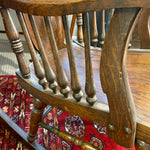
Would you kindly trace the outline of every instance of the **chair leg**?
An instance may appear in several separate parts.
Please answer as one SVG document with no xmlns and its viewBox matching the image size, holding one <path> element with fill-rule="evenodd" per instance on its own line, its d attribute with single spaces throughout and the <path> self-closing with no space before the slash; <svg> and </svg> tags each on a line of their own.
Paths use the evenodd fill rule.
<svg viewBox="0 0 150 150">
<path fill-rule="evenodd" d="M 135 145 L 136 150 L 150 150 L 150 145 L 144 142 L 137 139 Z"/>
<path fill-rule="evenodd" d="M 38 99 L 35 98 L 34 101 L 34 106 L 31 113 L 30 128 L 30 130 L 28 136 L 28 140 L 29 142 L 33 142 L 36 138 L 36 136 L 38 128 L 38 124 L 41 120 L 42 118 L 43 112 L 45 105 L 45 104 Z"/>
</svg>

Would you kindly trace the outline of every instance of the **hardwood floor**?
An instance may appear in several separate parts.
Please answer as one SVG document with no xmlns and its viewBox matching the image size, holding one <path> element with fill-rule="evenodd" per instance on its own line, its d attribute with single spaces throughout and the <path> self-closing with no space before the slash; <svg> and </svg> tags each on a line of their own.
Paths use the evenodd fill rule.
<svg viewBox="0 0 150 150">
<path fill-rule="evenodd" d="M 127 69 L 129 81 L 132 93 L 136 108 L 137 116 L 137 122 L 141 124 L 144 124 L 150 127 L 150 100 L 150 53 L 133 53 L 129 52 L 127 55 Z M 99 101 L 104 102 L 102 103 L 107 103 L 107 99 L 105 94 L 103 92 L 100 82 L 99 71 L 100 59 L 101 51 L 91 51 L 92 60 L 93 64 L 93 68 L 94 78 L 97 90 L 96 95 Z M 74 48 L 75 58 L 80 80 L 83 88 L 84 88 L 85 82 L 84 75 L 85 77 L 85 70 L 84 63 L 85 65 L 84 58 L 84 49 L 80 48 L 79 46 L 75 46 Z M 70 73 L 66 70 L 69 70 L 69 64 L 68 60 L 66 61 L 67 54 L 65 49 L 60 51 L 59 50 L 59 54 L 64 68 L 67 75 L 70 81 Z M 145 133 L 148 137 L 147 142 L 149 142 L 148 139 L 150 139 L 149 135 Z M 51 57 L 50 55 L 49 60 L 52 59 L 52 55 Z M 144 126 L 142 126 L 143 130 L 143 134 L 144 132 Z M 54 64 L 52 64 L 52 65 L 54 69 Z"/>
</svg>

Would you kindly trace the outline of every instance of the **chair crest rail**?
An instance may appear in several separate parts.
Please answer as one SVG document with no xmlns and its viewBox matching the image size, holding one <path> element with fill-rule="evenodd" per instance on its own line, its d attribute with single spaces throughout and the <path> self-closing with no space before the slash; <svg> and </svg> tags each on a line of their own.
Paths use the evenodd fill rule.
<svg viewBox="0 0 150 150">
<path fill-rule="evenodd" d="M 141 8 L 123 8 L 126 7 L 150 7 L 150 1 L 132 0 L 134 1 L 124 0 L 61 0 L 58 1 L 54 0 L 16 0 L 6 0 L 0 2 L 0 6 L 4 6 L 0 11 L 2 15 L 7 34 L 17 58 L 19 66 L 19 70 L 16 72 L 20 84 L 35 97 L 34 101 L 34 105 L 31 116 L 31 120 L 30 131 L 28 139 L 31 142 L 35 140 L 37 132 L 38 125 L 45 126 L 41 121 L 45 105 L 50 105 L 68 112 L 99 123 L 101 122 L 107 126 L 107 133 L 117 143 L 126 147 L 132 147 L 135 141 L 136 131 L 136 115 L 133 101 L 130 89 L 125 65 L 126 61 L 126 53 L 131 35 L 141 12 Z M 90 48 L 90 34 L 88 12 L 92 11 L 108 9 L 109 8 L 115 8 L 115 12 L 113 16 L 107 32 L 103 48 L 102 47 L 101 58 L 99 54 L 98 77 L 97 82 L 101 82 L 103 90 L 107 97 L 108 101 L 108 105 L 101 102 L 98 102 L 96 92 L 98 88 L 95 86 L 95 82 L 92 55 Z M 75 58 L 75 50 L 73 46 L 66 14 L 71 14 L 73 13 L 82 14 L 83 20 L 83 33 L 84 49 L 82 53 L 85 57 L 82 57 L 84 61 L 82 70 L 78 70 L 78 65 L 82 65 L 76 61 L 76 57 L 81 57 L 79 52 Z M 64 57 L 60 54 L 62 50 L 59 51 L 55 38 L 60 35 L 54 35 L 51 19 L 52 15 L 56 16 L 61 15 L 62 17 L 63 27 L 65 35 L 66 48 L 63 52 L 67 54 L 65 61 L 63 61 Z M 25 37 L 33 62 L 29 66 L 25 61 L 23 53 L 23 47 L 18 34 L 8 10 L 7 7 L 15 9 Z M 43 17 L 44 25 L 48 35 L 48 40 L 46 44 L 49 44 L 51 48 L 51 52 L 47 57 L 41 36 L 34 15 L 39 15 Z M 36 53 L 25 23 L 23 15 L 24 12 L 28 13 L 29 19 L 37 44 L 39 51 L 39 57 Z M 84 147 L 84 143 L 76 138 L 57 130 L 56 128 L 46 127 L 46 128 L 63 137 L 79 145 L 85 149 L 88 149 L 88 144 Z M 79 71 L 83 78 L 83 83 L 79 75 Z M 67 67 L 62 63 L 65 63 L 68 62 Z M 15 1 L 15 5 L 11 4 Z M 94 25 L 96 29 L 96 25 L 94 21 Z"/>
<path fill-rule="evenodd" d="M 50 1 L 44 0 L 1 0 L 0 3 L 0 5 L 6 7 L 6 8 L 10 8 L 26 13 L 34 15 L 45 16 L 59 16 L 77 13 L 92 11 L 98 11 L 104 9 L 122 8 L 131 7 L 146 7 L 146 8 L 150 7 L 150 1 L 146 0 L 131 0 L 133 1 L 125 0 L 82 0 L 58 0 L 60 1 L 52 0 L 48 0 Z M 15 1 L 15 5 L 13 4 Z M 80 6 L 80 7 L 77 6 L 81 5 Z"/>
</svg>

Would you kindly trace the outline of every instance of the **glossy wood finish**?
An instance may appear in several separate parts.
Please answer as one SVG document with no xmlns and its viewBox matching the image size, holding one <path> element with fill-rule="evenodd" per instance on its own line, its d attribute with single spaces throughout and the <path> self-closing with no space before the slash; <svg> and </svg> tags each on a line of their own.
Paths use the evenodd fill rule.
<svg viewBox="0 0 150 150">
<path fill-rule="evenodd" d="M 65 47 L 64 42 L 64 34 L 63 29 L 62 20 L 61 16 L 57 16 L 57 17 L 52 16 L 51 18 L 50 16 L 51 23 L 52 21 L 52 26 L 54 33 L 55 39 L 59 50 L 60 49 Z M 43 43 L 43 45 L 45 49 L 46 54 L 48 55 L 51 51 L 51 47 L 49 43 L 49 39 L 46 29 L 44 21 L 44 17 L 40 16 L 35 16 L 34 18 L 37 25 L 38 30 Z M 27 14 L 23 14 L 23 15 L 27 29 L 30 36 L 31 40 L 33 43 L 37 51 L 38 49 L 39 51 L 39 48 L 36 41 L 31 25 L 29 18 Z M 42 27 L 42 31 L 41 29 Z"/>
<path fill-rule="evenodd" d="M 144 9 L 143 7 L 141 15 L 139 19 L 138 26 L 138 32 L 140 40 L 140 48 L 143 49 L 149 49 L 150 47 L 150 41 L 149 43 L 150 39 L 150 30 L 149 32 L 150 24 L 150 8 L 146 8 Z"/>
<path fill-rule="evenodd" d="M 41 65 L 39 61 L 38 57 L 34 48 L 34 46 L 31 40 L 31 38 L 27 29 L 25 21 L 22 13 L 17 11 L 16 14 L 17 12 L 18 19 L 22 28 L 24 34 L 28 47 L 29 50 L 31 55 L 32 60 L 34 63 L 34 70 L 36 75 L 39 80 L 39 83 L 45 88 L 47 87 L 45 79 L 45 74 L 44 70 Z"/>
<path fill-rule="evenodd" d="M 111 9 L 111 19 L 113 17 L 115 9 Z"/>
<path fill-rule="evenodd" d="M 90 47 L 90 34 L 89 21 L 89 17 L 88 13 L 83 13 L 83 22 L 84 34 L 84 38 L 85 54 L 85 69 L 86 67 L 85 72 L 86 76 L 85 79 L 86 77 L 85 86 L 85 91 L 87 95 L 86 99 L 89 104 L 93 105 L 96 101 L 97 100 L 96 93 L 96 89 L 93 77 L 93 72 L 91 60 Z"/>
<path fill-rule="evenodd" d="M 150 150 L 150 145 L 142 141 L 138 140 L 136 140 L 136 142 L 135 146 L 136 150 Z"/>
<path fill-rule="evenodd" d="M 148 143 L 149 143 L 150 139 L 150 135 L 147 133 L 150 133 L 150 122 L 149 118 L 150 110 L 149 111 L 150 103 L 150 93 L 149 86 L 150 72 L 148 68 L 150 67 L 150 55 L 148 54 L 141 54 L 129 53 L 127 56 L 127 70 L 129 78 L 129 82 L 131 86 L 131 90 L 133 94 L 133 97 L 136 108 L 137 118 L 137 126 L 136 137 Z M 61 99 L 62 103 L 60 104 L 57 103 L 61 101 L 56 99 L 56 97 L 51 96 L 51 99 L 48 90 L 47 93 L 47 97 L 43 98 L 43 102 L 52 106 L 57 106 L 58 108 L 69 112 L 69 113 L 79 115 L 83 117 L 94 121 L 94 120 L 99 123 L 103 122 L 104 126 L 108 124 L 108 113 L 107 98 L 105 94 L 103 93 L 100 82 L 99 77 L 99 71 L 98 69 L 100 65 L 99 63 L 100 59 L 101 53 L 100 51 L 91 51 L 93 68 L 94 81 L 95 81 L 97 88 L 97 94 L 96 94 L 98 101 L 93 107 L 93 108 L 97 108 L 103 110 L 101 111 L 105 111 L 105 113 L 101 113 L 95 109 L 95 111 L 89 112 L 92 111 L 88 107 L 85 102 L 81 103 L 81 107 L 78 103 L 75 103 L 71 105 L 70 101 L 65 101 Z M 73 48 L 75 53 L 74 53 L 77 64 L 78 74 L 79 72 L 79 77 L 82 82 L 81 83 L 82 87 L 84 87 L 85 83 L 85 72 L 82 70 L 85 70 L 84 61 L 84 52 L 82 48 L 76 45 Z M 31 82 L 33 82 L 36 87 L 42 90 L 38 85 L 38 81 L 36 80 L 35 80 L 33 72 L 31 72 L 31 74 L 32 80 L 25 81 L 24 82 L 22 78 L 20 78 L 20 74 L 18 74 L 18 78 L 22 86 L 26 87 L 28 92 L 32 92 L 35 96 L 37 96 L 41 95 L 41 99 L 43 97 L 41 92 L 38 90 L 30 86 Z M 66 71 L 69 69 L 69 64 L 67 56 L 67 52 L 64 48 L 64 50 L 60 50 L 59 53 L 63 67 L 67 73 L 67 76 L 70 82 L 70 73 Z M 50 56 L 48 60 L 52 62 L 52 56 Z M 84 109 L 83 105 L 87 106 L 87 109 Z M 83 111 L 78 112 L 75 111 L 79 109 Z M 53 69 L 55 64 L 51 64 Z M 68 108 L 76 108 L 76 110 L 71 109 Z M 53 101 L 54 98 L 57 101 Z M 73 99 L 72 102 L 76 102 Z M 84 92 L 84 97 L 86 96 Z M 63 104 L 67 104 L 64 106 Z"/>
<path fill-rule="evenodd" d="M 31 116 L 32 116 L 30 120 L 30 130 L 28 136 L 28 141 L 32 143 L 33 142 L 37 139 L 36 138 L 38 127 L 38 123 L 42 120 L 44 107 L 45 107 L 45 103 L 41 101 L 38 99 L 34 98 L 34 107 L 32 109 Z"/>
<path fill-rule="evenodd" d="M 138 124 L 137 125 L 137 129 L 136 133 L 137 133 L 136 137 L 148 143 L 149 143 L 150 139 L 150 134 L 146 134 L 150 132 L 150 121 L 149 117 L 150 111 L 149 106 L 150 108 L 150 92 L 149 88 L 150 84 L 149 85 L 150 75 L 149 69 L 150 65 L 150 55 L 148 54 L 144 54 L 138 53 L 140 54 L 133 53 L 129 53 L 127 56 L 127 70 L 129 77 L 129 81 L 131 88 L 135 105 L 136 106 L 137 120 Z M 100 102 L 108 104 L 107 103 L 107 98 L 105 94 L 103 93 L 99 78 L 99 68 L 100 64 L 99 64 L 101 53 L 100 51 L 91 51 L 92 60 L 93 72 L 94 80 L 97 88 L 95 89 L 97 90 L 96 95 L 98 100 L 98 104 Z M 73 47 L 75 54 L 74 52 L 78 73 L 79 73 L 79 77 L 81 81 L 82 89 L 85 85 L 85 80 L 84 75 L 85 77 L 84 69 L 85 71 L 84 54 L 84 49 L 76 45 Z M 70 82 L 70 75 L 68 71 L 69 67 L 69 63 L 67 58 L 67 54 L 66 50 L 60 50 L 59 53 L 63 67 L 67 73 L 67 76 Z M 90 120 L 96 119 L 96 112 L 92 119 L 89 114 L 89 116 L 85 116 L 81 111 L 79 114 L 89 118 L 90 117 Z M 52 56 L 51 58 L 50 56 L 49 61 L 52 60 Z M 100 119 L 99 122 L 97 119 L 97 122 L 101 123 Z M 69 109 L 65 109 L 66 112 Z M 86 96 L 84 92 L 84 97 Z M 70 113 L 72 113 L 70 109 Z"/>
<path fill-rule="evenodd" d="M 131 86 L 131 89 L 135 103 L 137 112 L 139 117 L 137 118 L 141 121 L 146 124 L 150 124 L 150 120 L 148 119 L 149 115 L 145 115 L 150 113 L 149 107 L 146 106 L 150 106 L 150 96 L 149 98 L 150 92 L 149 88 L 150 84 L 149 82 L 150 78 L 150 73 L 149 69 L 150 65 L 150 54 L 132 53 L 130 52 L 127 56 L 127 70 L 129 78 L 129 82 Z M 102 89 L 99 77 L 99 69 L 100 65 L 99 63 L 101 55 L 101 51 L 97 50 L 95 51 L 91 51 L 91 57 L 93 69 L 93 74 L 95 83 L 97 88 L 96 89 L 96 94 L 98 101 L 98 102 L 102 102 L 107 104 L 107 98 Z M 77 68 L 82 87 L 82 91 L 84 91 L 85 82 L 85 70 L 84 53 L 84 49 L 79 46 L 75 44 L 73 46 L 76 63 Z M 61 64 L 64 69 L 69 80 L 70 82 L 70 72 L 68 72 L 69 68 L 69 63 L 66 49 L 63 49 L 59 51 L 59 55 L 61 59 Z M 51 54 L 48 58 L 54 71 L 55 67 L 55 66 L 52 60 L 53 60 L 53 58 Z M 85 95 L 86 97 L 85 92 L 84 92 L 84 97 Z"/>
<path fill-rule="evenodd" d="M 19 81 L 21 85 L 25 87 L 29 93 L 34 93 L 32 94 L 36 97 L 39 97 L 40 100 L 41 98 L 43 102 L 48 105 L 51 105 L 52 107 L 56 107 L 60 109 L 70 113 L 70 114 L 74 114 L 93 121 L 95 120 L 97 122 L 103 122 L 104 125 L 107 125 L 108 121 L 109 113 L 108 114 L 109 110 L 108 105 L 107 105 L 103 103 L 97 103 L 94 105 L 89 107 L 89 104 L 87 103 L 85 98 L 84 97 L 80 103 L 79 103 L 74 100 L 75 99 L 70 96 L 69 98 L 65 98 L 60 94 L 56 95 L 52 95 L 51 91 L 47 89 L 47 90 L 43 92 L 43 89 L 39 85 L 37 80 L 35 80 L 34 74 L 31 75 L 31 79 L 27 80 L 22 78 L 21 74 L 20 73 L 18 69 L 17 74 L 17 76 Z M 43 95 L 44 93 L 44 97 Z M 72 109 L 73 108 L 75 109 Z"/>
<path fill-rule="evenodd" d="M 75 25 L 76 19 L 76 15 L 75 13 L 72 17 L 71 25 L 70 29 L 70 33 L 71 37 L 72 37 Z"/>
<path fill-rule="evenodd" d="M 150 114 L 150 108 L 149 110 L 150 102 L 150 97 L 149 92 L 150 92 L 149 88 L 150 84 L 149 83 L 150 79 L 149 74 L 149 61 L 150 63 L 149 55 L 145 54 L 135 54 L 137 55 L 131 54 L 131 56 L 132 58 L 127 61 L 128 63 L 127 67 L 128 69 L 129 79 L 133 96 L 134 101 L 136 109 L 137 117 L 137 123 L 138 121 L 137 128 L 137 138 L 150 144 L 150 134 L 149 136 L 150 130 L 150 118 L 149 120 Z M 128 64 L 130 64 L 131 62 L 131 65 Z M 129 68 L 130 67 L 132 68 Z"/>
<path fill-rule="evenodd" d="M 134 141 L 135 133 L 136 129 L 135 110 L 133 101 L 128 81 L 125 64 L 126 51 L 128 48 L 129 40 L 140 13 L 139 10 L 135 9 L 116 9 L 115 12 L 113 19 L 112 19 L 105 39 L 105 43 L 102 51 L 100 71 L 101 81 L 104 93 L 107 95 L 110 112 L 110 117 L 107 131 L 110 136 L 111 137 L 112 137 L 114 141 L 118 141 L 127 147 L 133 145 Z M 122 135 L 122 136 L 121 140 L 117 135 Z M 125 139 L 123 139 L 123 134 L 124 136 Z M 126 137 L 125 135 L 126 132 Z"/>
<path fill-rule="evenodd" d="M 101 23 L 101 29 L 100 42 L 100 46 L 102 47 L 104 43 L 105 35 L 105 10 L 102 10 L 102 14 Z"/>
<path fill-rule="evenodd" d="M 77 69 L 76 67 L 74 55 L 72 45 L 72 40 L 70 34 L 69 28 L 68 25 L 67 16 L 63 16 L 63 23 L 65 32 L 66 42 L 67 49 L 69 61 L 70 68 L 71 82 L 71 86 L 73 93 L 73 97 L 78 101 L 80 101 L 82 97 L 81 85 L 78 75 Z"/>
<path fill-rule="evenodd" d="M 0 3 L 1 6 L 6 6 L 4 7 L 15 9 L 19 11 L 31 14 L 43 16 L 58 16 L 77 13 L 92 11 L 96 11 L 104 9 L 115 8 L 138 7 L 146 7 L 146 8 L 150 7 L 150 1 L 146 0 L 131 0 L 133 1 L 127 0 L 121 0 L 123 1 L 117 0 L 74 0 L 47 0 L 16 0 L 1 0 Z M 14 4 L 15 1 L 15 6 Z"/>
<path fill-rule="evenodd" d="M 44 18 L 47 30 L 49 36 L 49 40 L 52 48 L 53 55 L 56 68 L 56 73 L 58 85 L 60 86 L 60 92 L 66 97 L 68 97 L 68 94 L 70 90 L 68 87 L 68 80 L 64 71 L 60 62 L 60 58 L 59 58 L 57 45 L 55 41 L 54 33 L 52 27 L 51 22 L 49 18 L 50 17 L 46 17 Z"/>
<path fill-rule="evenodd" d="M 98 50 L 94 51 L 91 50 L 90 52 L 91 54 L 91 59 L 93 75 L 94 80 L 96 87 L 96 97 L 98 97 L 97 102 L 107 103 L 107 98 L 105 94 L 103 93 L 99 77 L 99 71 L 100 63 L 101 51 Z M 73 49 L 75 60 L 76 65 L 80 81 L 81 81 L 81 85 L 84 96 L 82 97 L 86 97 L 85 88 L 86 79 L 85 78 L 86 74 L 85 67 L 85 63 L 86 65 L 85 59 L 84 48 L 81 47 L 75 44 L 73 44 Z M 68 79 L 69 84 L 71 80 L 70 70 L 69 72 L 68 70 L 70 69 L 69 65 L 69 61 L 67 51 L 66 49 L 61 49 L 63 50 L 59 50 L 60 62 L 62 64 L 62 68 L 63 67 Z M 48 56 L 48 58 L 53 70 L 57 70 L 55 68 L 55 63 L 54 65 L 52 54 Z"/>
<path fill-rule="evenodd" d="M 52 92 L 56 93 L 57 85 L 56 81 L 55 80 L 55 75 L 52 69 L 51 68 L 50 64 L 48 62 L 46 53 L 41 39 L 40 36 L 36 23 L 34 19 L 34 16 L 30 15 L 29 16 L 29 17 L 33 31 L 38 45 L 40 52 L 41 60 L 42 58 L 43 67 L 45 71 L 45 76 L 48 82 L 49 82 L 49 87 L 54 91 Z M 42 84 L 43 86 L 43 83 Z"/>
</svg>

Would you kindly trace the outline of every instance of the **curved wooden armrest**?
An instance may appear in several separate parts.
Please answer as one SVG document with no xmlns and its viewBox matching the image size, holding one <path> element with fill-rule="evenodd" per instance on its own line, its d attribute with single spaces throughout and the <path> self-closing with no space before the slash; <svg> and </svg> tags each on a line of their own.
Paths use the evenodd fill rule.
<svg viewBox="0 0 150 150">
<path fill-rule="evenodd" d="M 105 43 L 102 51 L 101 62 L 100 70 L 102 86 L 103 90 L 107 95 L 110 112 L 110 114 L 107 132 L 114 141 L 118 142 L 127 147 L 132 147 L 134 143 L 135 138 L 136 124 L 136 120 L 135 109 L 130 89 L 127 76 L 125 64 L 126 60 L 126 51 L 128 48 L 129 40 L 140 13 L 141 12 L 137 9 L 116 9 L 108 30 L 107 33 L 105 40 Z"/>
</svg>

